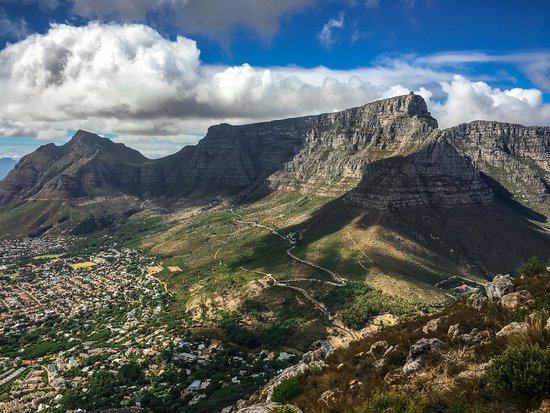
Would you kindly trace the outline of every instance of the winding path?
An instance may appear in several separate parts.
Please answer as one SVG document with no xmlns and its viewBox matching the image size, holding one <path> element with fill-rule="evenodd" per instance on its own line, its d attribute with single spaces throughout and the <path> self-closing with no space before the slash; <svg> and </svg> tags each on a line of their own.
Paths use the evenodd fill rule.
<svg viewBox="0 0 550 413">
<path fill-rule="evenodd" d="M 331 315 L 325 305 L 317 300 L 303 288 L 293 285 L 288 283 L 301 281 L 310 282 L 317 282 L 338 287 L 342 287 L 348 284 L 348 281 L 335 272 L 321 266 L 310 261 L 302 259 L 291 253 L 297 246 L 296 232 L 290 232 L 286 237 L 273 228 L 253 221 L 247 221 L 235 220 L 235 222 L 269 230 L 273 234 L 286 241 L 290 244 L 285 253 L 292 259 L 298 262 L 329 274 L 334 281 L 330 281 L 311 278 L 299 278 L 284 280 L 277 280 L 270 274 L 254 270 L 248 270 L 242 267 L 241 269 L 248 272 L 252 272 L 266 276 L 272 281 L 274 286 L 291 289 L 299 292 L 319 310 L 331 323 L 333 327 L 349 336 L 354 340 L 361 338 L 356 332 L 348 328 L 335 317 Z"/>
</svg>

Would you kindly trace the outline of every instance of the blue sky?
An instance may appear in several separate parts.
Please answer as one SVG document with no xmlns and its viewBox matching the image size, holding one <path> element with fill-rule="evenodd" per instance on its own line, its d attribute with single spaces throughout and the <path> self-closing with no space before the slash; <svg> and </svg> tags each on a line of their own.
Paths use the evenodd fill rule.
<svg viewBox="0 0 550 413">
<path fill-rule="evenodd" d="M 0 86 L 6 91 L 0 100 L 0 156 L 18 157 L 45 141 L 65 142 L 73 129 L 84 128 L 118 139 L 153 157 L 163 156 L 197 140 L 212 123 L 224 122 L 239 123 L 343 109 L 412 90 L 423 95 L 442 127 L 481 118 L 530 124 L 550 124 L 550 1 L 540 0 L 460 1 L 444 0 L 185 0 L 24 0 L 0 0 Z"/>
</svg>

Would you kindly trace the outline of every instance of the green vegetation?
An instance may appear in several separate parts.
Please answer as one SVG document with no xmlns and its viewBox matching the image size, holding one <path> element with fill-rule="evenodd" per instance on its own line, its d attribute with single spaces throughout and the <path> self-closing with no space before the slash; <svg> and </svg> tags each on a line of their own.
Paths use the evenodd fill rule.
<svg viewBox="0 0 550 413">
<path fill-rule="evenodd" d="M 296 409 L 290 405 L 284 405 L 286 406 L 279 407 L 273 410 L 272 409 L 272 413 L 296 413 Z"/>
<path fill-rule="evenodd" d="M 488 376 L 495 385 L 504 390 L 513 392 L 517 397 L 538 398 L 550 395 L 550 348 L 541 349 L 537 344 L 516 348 L 507 349 L 504 354 L 497 356 L 493 359 L 488 371 Z"/>
<path fill-rule="evenodd" d="M 60 258 L 63 254 L 49 254 L 45 255 L 37 256 L 33 257 L 34 260 L 49 260 L 56 259 Z"/>
<path fill-rule="evenodd" d="M 365 325 L 371 317 L 386 312 L 390 312 L 396 315 L 402 315 L 408 312 L 412 307 L 403 300 L 397 297 L 388 296 L 377 290 L 370 290 L 358 296 L 348 308 L 342 312 L 342 318 L 345 323 L 352 328 L 359 329 L 365 326 Z"/>
<path fill-rule="evenodd" d="M 546 266 L 542 264 L 540 258 L 536 256 L 532 256 L 524 263 L 516 269 L 516 274 L 520 276 L 528 277 L 532 277 L 536 275 L 546 271 Z"/>
<path fill-rule="evenodd" d="M 60 351 L 65 350 L 71 348 L 71 344 L 66 341 L 44 341 L 46 342 L 37 343 L 25 349 L 26 350 L 22 353 L 22 357 L 28 359 L 34 359 L 56 353 Z"/>
<path fill-rule="evenodd" d="M 10 278 L 14 278 L 18 276 L 18 273 L 12 273 L 10 274 L 0 274 L 0 277 Z"/>
<path fill-rule="evenodd" d="M 423 413 L 427 411 L 429 404 L 428 400 L 425 396 L 418 394 L 409 395 L 404 393 L 399 393 L 395 391 L 382 391 L 374 394 L 374 396 L 364 405 L 357 410 L 356 413 Z"/>
<path fill-rule="evenodd" d="M 301 394 L 302 390 L 298 379 L 294 378 L 290 378 L 283 381 L 274 389 L 272 399 L 274 402 L 281 403 L 286 403 L 290 401 L 294 398 Z"/>
</svg>

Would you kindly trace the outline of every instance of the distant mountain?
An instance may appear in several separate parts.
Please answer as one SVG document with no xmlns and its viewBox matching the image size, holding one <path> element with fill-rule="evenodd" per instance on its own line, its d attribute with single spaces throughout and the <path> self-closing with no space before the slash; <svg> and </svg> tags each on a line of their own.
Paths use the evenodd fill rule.
<svg viewBox="0 0 550 413">
<path fill-rule="evenodd" d="M 0 180 L 4 178 L 12 168 L 16 165 L 17 161 L 11 158 L 0 158 Z"/>
</svg>

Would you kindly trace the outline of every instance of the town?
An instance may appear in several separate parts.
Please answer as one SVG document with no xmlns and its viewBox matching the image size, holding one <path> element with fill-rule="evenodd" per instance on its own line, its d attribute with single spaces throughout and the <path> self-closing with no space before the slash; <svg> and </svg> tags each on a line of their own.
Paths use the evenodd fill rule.
<svg viewBox="0 0 550 413">
<path fill-rule="evenodd" d="M 48 238 L 8 240 L 0 243 L 0 412 L 56 412 L 129 406 L 153 408 L 161 404 L 169 411 L 209 412 L 210 406 L 233 403 L 240 396 L 253 391 L 297 357 L 287 353 L 262 352 L 253 354 L 211 338 L 195 337 L 188 332 L 181 317 L 174 316 L 168 309 L 170 297 L 163 285 L 149 270 L 157 264 L 137 251 L 110 246 L 90 254 L 68 253 L 75 241 L 72 237 L 52 237 Z"/>
</svg>

